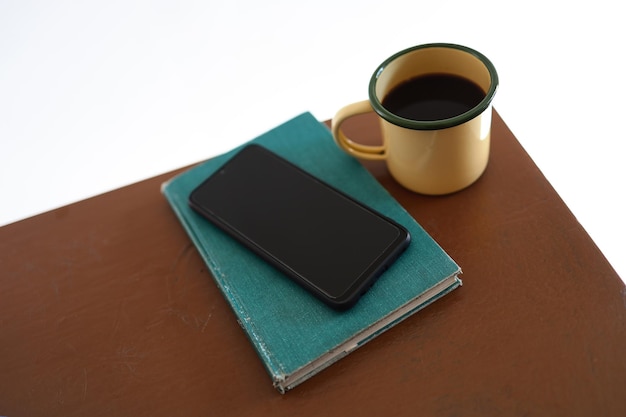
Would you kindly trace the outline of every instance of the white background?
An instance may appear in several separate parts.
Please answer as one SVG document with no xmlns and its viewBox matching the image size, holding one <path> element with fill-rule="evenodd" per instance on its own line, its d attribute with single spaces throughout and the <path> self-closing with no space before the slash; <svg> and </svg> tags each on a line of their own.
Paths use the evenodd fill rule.
<svg viewBox="0 0 626 417">
<path fill-rule="evenodd" d="M 366 98 L 369 76 L 380 62 L 400 49 L 427 42 L 451 42 L 467 45 L 484 53 L 493 61 L 500 75 L 500 87 L 494 103 L 501 116 L 621 276 L 626 279 L 623 208 L 626 75 L 623 14 L 618 2 L 605 0 L 590 2 L 458 0 L 417 1 L 319 0 L 314 2 L 233 0 L 225 1 L 103 1 L 99 2 L 0 0 L 0 226 L 219 154 L 306 110 L 321 120 L 329 119 L 340 106 Z"/>
</svg>

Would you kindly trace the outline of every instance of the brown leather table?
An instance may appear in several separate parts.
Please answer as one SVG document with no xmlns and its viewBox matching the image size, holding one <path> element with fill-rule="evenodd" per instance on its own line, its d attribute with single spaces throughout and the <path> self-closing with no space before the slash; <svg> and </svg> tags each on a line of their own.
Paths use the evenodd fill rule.
<svg viewBox="0 0 626 417">
<path fill-rule="evenodd" d="M 461 192 L 440 198 L 415 195 L 394 184 L 383 165 L 370 162 L 366 165 L 463 268 L 464 286 L 381 336 L 284 396 L 275 391 L 262 365 L 160 191 L 161 183 L 172 176 L 172 172 L 0 228 L 0 416 L 80 416 L 377 415 L 469 415 L 626 416 L 626 291 L 620 279 L 499 117 L 495 114 L 490 165 L 479 182 Z M 364 116 L 350 127 L 355 133 L 376 141 L 374 119 Z"/>
</svg>

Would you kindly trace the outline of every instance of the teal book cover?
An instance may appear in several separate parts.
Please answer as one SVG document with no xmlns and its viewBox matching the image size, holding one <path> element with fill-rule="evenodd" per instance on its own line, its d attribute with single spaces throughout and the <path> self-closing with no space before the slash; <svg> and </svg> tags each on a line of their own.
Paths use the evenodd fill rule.
<svg viewBox="0 0 626 417">
<path fill-rule="evenodd" d="M 224 296 L 229 302 L 240 324 L 253 344 L 278 390 L 284 393 L 322 370 L 422 308 L 460 286 L 460 268 L 451 258 L 357 160 L 341 151 L 335 144 L 329 130 L 309 113 L 304 113 L 243 145 L 254 143 L 265 147 L 354 198 L 404 226 L 411 233 L 411 243 L 405 252 L 378 280 L 354 307 L 346 311 L 333 310 L 195 212 L 188 205 L 189 194 L 202 182 L 238 152 L 238 148 L 200 164 L 164 183 L 162 191 L 207 265 Z"/>
</svg>

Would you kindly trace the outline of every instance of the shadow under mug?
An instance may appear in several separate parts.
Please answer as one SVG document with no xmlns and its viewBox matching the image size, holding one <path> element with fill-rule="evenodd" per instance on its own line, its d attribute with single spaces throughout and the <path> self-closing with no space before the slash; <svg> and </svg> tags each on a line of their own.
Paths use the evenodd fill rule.
<svg viewBox="0 0 626 417">
<path fill-rule="evenodd" d="M 455 192 L 467 187 L 476 181 L 486 169 L 489 157 L 492 105 L 492 101 L 498 86 L 498 76 L 494 66 L 484 55 L 468 47 L 452 44 L 437 43 L 420 45 L 398 52 L 383 62 L 372 75 L 369 86 L 369 100 L 354 103 L 340 109 L 333 118 L 331 127 L 334 138 L 339 147 L 349 154 L 359 158 L 371 160 L 385 160 L 391 175 L 404 187 L 421 194 L 440 195 Z M 392 113 L 382 105 L 383 100 L 395 87 L 414 78 L 432 74 L 457 76 L 471 81 L 482 89 L 486 95 L 475 107 L 457 116 L 439 120 L 423 121 L 404 118 Z M 376 111 L 379 117 L 383 141 L 381 146 L 364 145 L 347 137 L 341 129 L 341 124 L 351 116 Z"/>
</svg>

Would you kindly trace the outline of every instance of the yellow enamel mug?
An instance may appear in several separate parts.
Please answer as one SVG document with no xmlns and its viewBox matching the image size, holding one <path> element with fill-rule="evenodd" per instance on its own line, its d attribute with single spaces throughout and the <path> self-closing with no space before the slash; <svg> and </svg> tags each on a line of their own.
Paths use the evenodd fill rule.
<svg viewBox="0 0 626 417">
<path fill-rule="evenodd" d="M 477 180 L 486 169 L 489 157 L 492 105 L 492 101 L 498 86 L 498 76 L 494 66 L 483 54 L 462 45 L 437 43 L 416 46 L 397 53 L 383 62 L 372 75 L 369 86 L 369 100 L 354 103 L 340 109 L 332 120 L 332 134 L 338 146 L 349 154 L 359 158 L 371 160 L 385 160 L 390 173 L 404 187 L 418 193 L 433 195 L 447 194 L 466 188 Z M 475 105 L 462 113 L 447 118 L 423 120 L 403 117 L 387 109 L 383 104 L 385 97 L 398 86 L 418 77 L 434 74 L 459 77 L 470 81 L 482 90 L 484 97 Z M 343 122 L 354 115 L 376 111 L 379 117 L 383 141 L 381 146 L 364 145 L 346 136 L 341 128 Z"/>
</svg>

